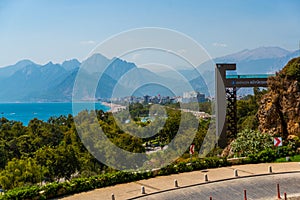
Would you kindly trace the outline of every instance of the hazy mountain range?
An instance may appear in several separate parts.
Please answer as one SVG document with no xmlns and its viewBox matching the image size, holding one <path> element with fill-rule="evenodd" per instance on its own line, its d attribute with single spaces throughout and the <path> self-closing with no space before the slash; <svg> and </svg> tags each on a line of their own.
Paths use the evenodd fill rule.
<svg viewBox="0 0 300 200">
<path fill-rule="evenodd" d="M 159 94 L 172 96 L 180 94 L 185 91 L 191 89 L 197 90 L 208 95 L 208 89 L 205 82 L 211 87 L 213 78 L 206 74 L 213 75 L 208 71 L 212 71 L 211 62 L 202 64 L 198 68 L 204 78 L 201 77 L 197 70 L 183 70 L 179 71 L 180 76 L 174 74 L 174 72 L 165 72 L 155 73 L 149 70 L 142 68 L 138 68 L 135 64 L 117 58 L 109 59 L 99 54 L 95 54 L 90 57 L 81 63 L 75 59 L 66 61 L 61 64 L 55 64 L 50 62 L 45 65 L 40 65 L 28 60 L 23 60 L 13 65 L 0 68 L 0 84 L 2 87 L 0 91 L 0 102 L 56 102 L 71 101 L 74 83 L 79 72 L 85 83 L 75 90 L 84 99 L 118 97 L 132 95 L 139 96 L 147 94 L 150 95 L 155 95 Z M 222 57 L 214 59 L 215 62 L 237 63 L 237 73 L 242 74 L 249 74 L 272 73 L 279 70 L 292 58 L 300 55 L 300 51 L 291 52 L 278 47 L 261 47 L 253 50 L 244 50 L 240 52 Z M 96 82 L 96 92 L 90 90 Z"/>
</svg>

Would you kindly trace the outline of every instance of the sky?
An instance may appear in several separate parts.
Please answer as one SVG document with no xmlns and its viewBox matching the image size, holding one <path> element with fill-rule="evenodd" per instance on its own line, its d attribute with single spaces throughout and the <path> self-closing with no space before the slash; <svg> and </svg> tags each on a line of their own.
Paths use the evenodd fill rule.
<svg viewBox="0 0 300 200">
<path fill-rule="evenodd" d="M 246 49 L 251 49 L 263 46 L 278 46 L 293 51 L 299 49 L 300 33 L 300 0 L 171 0 L 50 0 L 0 0 L 0 67 L 14 64 L 23 59 L 29 59 L 39 64 L 45 64 L 50 61 L 57 63 L 74 58 L 82 61 L 98 44 L 119 33 L 133 29 L 147 27 L 157 27 L 174 30 L 190 37 L 203 47 L 210 56 L 214 58 L 237 52 Z"/>
</svg>

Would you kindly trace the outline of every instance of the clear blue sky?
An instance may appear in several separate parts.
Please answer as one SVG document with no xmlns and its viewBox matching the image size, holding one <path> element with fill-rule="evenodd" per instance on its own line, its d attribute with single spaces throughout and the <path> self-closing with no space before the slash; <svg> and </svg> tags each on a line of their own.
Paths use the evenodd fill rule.
<svg viewBox="0 0 300 200">
<path fill-rule="evenodd" d="M 81 60 L 99 43 L 109 37 L 129 29 L 145 27 L 159 27 L 173 29 L 183 33 L 193 38 L 205 48 L 212 57 L 222 56 L 245 49 L 251 49 L 262 46 L 278 46 L 290 50 L 298 49 L 300 37 L 300 0 L 294 0 L 177 0 L 69 0 L 0 0 L 0 67 L 12 64 L 22 59 L 30 59 L 43 65 L 49 61 L 60 62 L 67 59 L 76 58 Z"/>
</svg>

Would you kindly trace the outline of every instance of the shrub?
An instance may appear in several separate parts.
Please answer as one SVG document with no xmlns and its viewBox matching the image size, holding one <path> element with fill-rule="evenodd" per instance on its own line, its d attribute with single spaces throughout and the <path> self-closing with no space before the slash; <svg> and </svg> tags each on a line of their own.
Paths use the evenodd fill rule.
<svg viewBox="0 0 300 200">
<path fill-rule="evenodd" d="M 232 144 L 232 148 L 233 152 L 239 156 L 247 156 L 250 154 L 257 154 L 261 151 L 265 150 L 272 147 L 273 145 L 272 141 L 273 141 L 271 136 L 267 134 L 263 134 L 258 131 L 250 130 L 251 129 L 246 129 L 239 133 L 238 134 L 236 139 Z"/>
<path fill-rule="evenodd" d="M 54 182 L 41 187 L 37 186 L 26 187 L 22 188 L 17 188 L 7 191 L 4 195 L 0 196 L 0 200 L 23 199 L 30 199 L 39 200 L 59 197 L 60 196 L 73 194 L 98 188 L 110 186 L 121 183 L 125 183 L 149 178 L 154 177 L 154 173 L 150 171 L 142 172 L 134 172 L 118 171 L 118 172 L 103 174 L 87 178 L 78 178 L 67 181 L 62 183 L 58 183 Z M 223 167 L 231 165 L 226 158 L 214 157 L 209 158 L 203 158 L 193 159 L 192 163 L 186 162 L 182 162 L 174 163 L 160 169 L 157 175 L 167 175 L 176 173 L 185 172 L 210 168 Z M 274 161 L 277 157 L 290 156 L 294 154 L 293 148 L 289 147 L 282 147 L 278 155 L 276 149 L 269 148 L 262 151 L 256 154 L 250 154 L 248 158 L 241 160 L 242 163 L 247 163 L 270 162 Z"/>
<path fill-rule="evenodd" d="M 289 78 L 296 78 L 299 82 L 300 78 L 299 79 L 300 75 L 300 57 L 296 58 L 295 58 L 288 62 L 288 63 L 283 70 L 288 77 Z"/>
</svg>

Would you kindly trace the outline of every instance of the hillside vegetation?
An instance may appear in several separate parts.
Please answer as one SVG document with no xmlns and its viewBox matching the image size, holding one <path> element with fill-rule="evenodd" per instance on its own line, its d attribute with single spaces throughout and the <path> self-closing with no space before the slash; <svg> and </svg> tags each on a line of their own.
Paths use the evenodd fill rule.
<svg viewBox="0 0 300 200">
<path fill-rule="evenodd" d="M 285 67 L 274 76 L 268 79 L 268 86 L 267 90 L 261 90 L 258 88 L 254 88 L 254 95 L 249 95 L 238 101 L 237 106 L 238 132 L 237 136 L 230 136 L 230 143 L 223 152 L 223 155 L 228 156 L 238 155 L 247 156 L 251 152 L 257 152 L 264 150 L 273 146 L 273 137 L 283 137 L 283 146 L 288 146 L 293 149 L 300 147 L 300 82 L 300 57 L 290 60 Z"/>
<path fill-rule="evenodd" d="M 209 120 L 198 120 L 190 113 L 181 113 L 180 110 L 172 109 L 167 109 L 166 113 L 168 118 L 162 127 L 158 125 L 162 119 L 157 118 L 154 122 L 147 122 L 133 121 L 127 124 L 123 127 L 120 127 L 112 113 L 106 113 L 101 110 L 96 112 L 97 120 L 94 120 L 94 112 L 82 111 L 79 115 L 74 118 L 70 115 L 56 118 L 52 117 L 46 122 L 36 119 L 31 120 L 27 126 L 23 126 L 21 122 L 11 121 L 4 118 L 0 118 L 0 184 L 3 189 L 11 189 L 17 187 L 44 183 L 48 182 L 69 180 L 75 177 L 88 177 L 99 174 L 116 171 L 99 161 L 89 152 L 96 154 L 101 154 L 112 162 L 125 161 L 133 169 L 138 165 L 137 161 L 129 162 L 132 158 L 122 154 L 115 154 L 113 148 L 105 142 L 99 132 L 99 126 L 111 143 L 127 152 L 138 153 L 145 153 L 146 147 L 159 146 L 163 147 L 168 144 L 176 137 L 176 142 L 172 144 L 174 149 L 180 149 L 180 145 L 190 139 L 196 146 L 198 152 L 209 126 Z M 170 150 L 167 155 L 153 157 L 151 161 L 154 167 L 162 166 L 166 163 L 176 161 L 171 159 L 176 152 Z M 157 133 L 151 137 L 143 138 L 137 137 L 154 130 Z M 133 115 L 137 112 L 138 106 L 133 106 L 131 112 Z M 182 153 L 188 152 L 188 146 L 186 146 Z M 122 169 L 122 164 L 119 164 L 116 168 Z M 74 119 L 81 122 L 75 125 Z M 191 127 L 198 127 L 198 130 L 190 128 Z M 188 137 L 195 133 L 195 137 Z M 84 145 L 82 141 L 89 142 Z M 156 127 L 161 127 L 158 131 Z M 186 127 L 180 129 L 180 126 Z M 80 134 L 77 130 L 81 130 Z"/>
<path fill-rule="evenodd" d="M 210 125 L 211 119 L 198 119 L 190 113 L 182 112 L 178 109 L 178 105 L 169 105 L 165 112 L 165 117 L 159 117 L 152 121 L 141 122 L 141 117 L 149 115 L 150 105 L 132 104 L 130 108 L 131 121 L 122 127 L 119 126 L 117 119 L 125 119 L 129 117 L 123 113 L 115 115 L 101 111 L 96 111 L 96 121 L 92 112 L 84 111 L 77 116 L 61 116 L 57 118 L 52 117 L 46 122 L 36 119 L 31 120 L 27 127 L 20 122 L 10 121 L 4 118 L 0 118 L 0 184 L 2 189 L 9 190 L 4 197 L 12 193 L 19 197 L 18 191 L 23 191 L 26 197 L 28 189 L 10 190 L 18 187 L 31 186 L 28 190 L 34 190 L 33 195 L 40 195 L 39 191 L 43 189 L 37 185 L 44 185 L 50 188 L 54 185 L 57 190 L 55 195 L 68 194 L 119 183 L 116 178 L 116 174 L 122 176 L 121 182 L 126 182 L 154 176 L 152 172 L 147 175 L 140 174 L 128 180 L 127 173 L 122 174 L 100 162 L 90 152 L 95 151 L 113 160 L 122 160 L 127 161 L 133 158 L 122 155 L 115 155 L 112 149 L 102 140 L 93 140 L 100 135 L 97 128 L 99 125 L 107 138 L 116 146 L 128 152 L 137 153 L 145 153 L 147 148 L 167 147 L 177 136 L 177 142 L 173 143 L 174 149 L 179 150 L 183 143 L 190 140 L 195 144 L 195 156 L 197 156 L 209 127 L 213 133 L 216 127 Z M 254 87 L 254 95 L 249 95 L 237 102 L 238 124 L 239 133 L 232 139 L 225 155 L 243 156 L 247 157 L 246 163 L 269 162 L 274 161 L 279 157 L 295 155 L 295 148 L 300 146 L 300 89 L 299 85 L 300 75 L 300 57 L 292 60 L 279 72 L 273 77 L 268 80 L 269 86 L 268 90 L 261 90 Z M 161 175 L 175 173 L 208 167 L 215 167 L 228 165 L 226 158 L 206 159 L 188 166 L 189 154 L 188 146 L 183 150 L 181 158 L 174 160 L 170 160 L 175 152 L 169 151 L 162 153 L 160 157 L 143 154 L 152 158 L 150 163 L 144 163 L 146 167 L 159 166 Z M 273 144 L 273 136 L 281 136 L 284 140 L 284 146 L 279 154 Z M 221 149 L 215 148 L 207 156 L 213 156 L 221 154 Z M 209 104 L 198 104 L 201 109 L 211 113 Z M 155 131 L 156 134 L 150 137 L 137 137 L 147 133 Z M 89 146 L 84 146 L 81 139 L 90 140 Z M 60 191 L 59 187 L 65 187 L 71 190 Z M 139 163 L 130 162 L 132 169 Z M 84 130 L 84 134 L 78 133 L 78 128 Z M 47 184 L 51 182 L 62 182 L 62 184 Z M 82 123 L 75 125 L 74 119 Z M 89 182 L 97 178 L 94 185 Z M 211 143 L 215 141 L 215 137 L 210 139 Z M 48 190 L 49 194 L 51 197 L 51 189 Z M 164 163 L 171 163 L 166 167 Z M 120 170 L 123 166 L 117 166 Z M 106 182 L 101 181 L 105 177 Z M 86 186 L 82 187 L 83 181 Z M 217 163 L 224 159 L 221 163 Z"/>
</svg>

